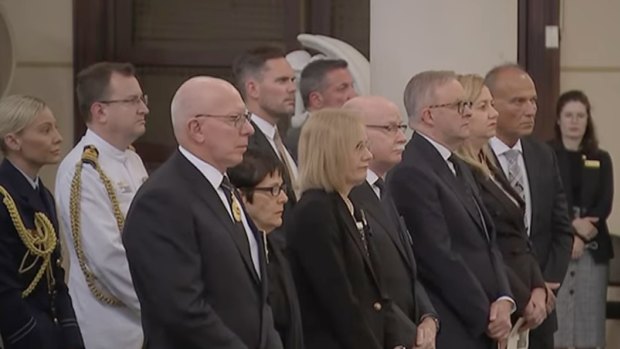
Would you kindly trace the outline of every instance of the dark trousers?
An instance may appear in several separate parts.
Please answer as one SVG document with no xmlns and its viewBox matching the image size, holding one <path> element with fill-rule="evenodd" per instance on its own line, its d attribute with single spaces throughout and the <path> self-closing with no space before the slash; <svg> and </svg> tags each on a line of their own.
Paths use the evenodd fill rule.
<svg viewBox="0 0 620 349">
<path fill-rule="evenodd" d="M 533 329 L 535 330 L 530 331 L 529 340 L 529 349 L 554 349 L 554 341 L 553 332 L 547 331 L 543 332 L 537 329 Z"/>
</svg>

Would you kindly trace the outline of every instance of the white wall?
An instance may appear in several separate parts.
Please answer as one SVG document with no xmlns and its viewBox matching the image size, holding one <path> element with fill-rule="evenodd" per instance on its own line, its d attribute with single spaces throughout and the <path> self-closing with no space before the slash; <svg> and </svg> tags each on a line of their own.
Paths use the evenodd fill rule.
<svg viewBox="0 0 620 349">
<path fill-rule="evenodd" d="M 454 70 L 459 73 L 475 73 L 484 74 L 494 66 L 502 63 L 517 61 L 517 0 L 371 0 L 370 59 L 371 63 L 372 93 L 385 96 L 402 106 L 404 88 L 409 79 L 415 74 L 425 70 Z"/>
<path fill-rule="evenodd" d="M 64 139 L 63 154 L 67 153 L 73 142 L 73 104 L 72 21 L 72 0 L 0 0 L 0 5 L 3 9 L 9 23 L 13 29 L 16 59 L 16 70 L 8 94 L 30 94 L 45 100 L 56 117 L 60 131 Z M 53 190 L 56 166 L 47 166 L 42 171 L 41 176 L 47 187 Z M 0 48 L 4 43 L 0 43 Z"/>
<path fill-rule="evenodd" d="M 575 0 L 562 0 L 561 33 L 561 64 L 560 84 L 562 92 L 571 89 L 582 89 L 589 97 L 593 108 L 592 112 L 596 128 L 602 147 L 611 153 L 612 159 L 615 166 L 615 183 L 620 183 L 620 140 L 618 136 L 620 126 L 620 0 L 593 0 L 589 1 Z M 610 229 L 613 234 L 620 235 L 620 189 L 616 188 L 616 193 L 614 203 L 615 208 L 609 220 Z"/>
</svg>

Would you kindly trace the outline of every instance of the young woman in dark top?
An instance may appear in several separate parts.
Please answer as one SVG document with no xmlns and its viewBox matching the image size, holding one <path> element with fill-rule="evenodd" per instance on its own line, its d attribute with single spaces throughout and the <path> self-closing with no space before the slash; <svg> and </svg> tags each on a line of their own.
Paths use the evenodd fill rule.
<svg viewBox="0 0 620 349">
<path fill-rule="evenodd" d="M 557 104 L 557 120 L 555 128 L 555 139 L 551 144 L 557 155 L 560 171 L 565 189 L 569 211 L 574 231 L 572 260 L 557 298 L 558 330 L 555 334 L 555 343 L 557 348 L 593 348 L 605 346 L 606 297 L 608 276 L 608 264 L 613 255 L 612 245 L 606 220 L 612 210 L 613 192 L 613 175 L 610 155 L 599 147 L 595 132 L 590 103 L 586 95 L 582 91 L 572 90 L 561 95 Z"/>
</svg>

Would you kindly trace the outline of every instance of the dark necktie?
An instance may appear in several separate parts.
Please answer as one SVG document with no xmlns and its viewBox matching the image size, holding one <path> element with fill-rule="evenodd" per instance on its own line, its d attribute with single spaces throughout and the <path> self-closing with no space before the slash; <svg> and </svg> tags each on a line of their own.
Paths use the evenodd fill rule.
<svg viewBox="0 0 620 349">
<path fill-rule="evenodd" d="M 233 217 L 233 222 L 236 228 L 241 236 L 238 240 L 243 244 L 243 248 L 247 250 L 251 254 L 250 246 L 248 240 L 246 232 L 242 222 L 241 215 L 241 206 L 238 198 L 234 195 L 235 191 L 227 176 L 224 176 L 220 185 L 220 188 L 223 190 Z"/>
<path fill-rule="evenodd" d="M 379 178 L 374 182 L 374 184 L 379 190 L 380 198 L 383 198 L 384 194 L 385 185 L 384 181 L 381 177 L 377 177 Z"/>
</svg>

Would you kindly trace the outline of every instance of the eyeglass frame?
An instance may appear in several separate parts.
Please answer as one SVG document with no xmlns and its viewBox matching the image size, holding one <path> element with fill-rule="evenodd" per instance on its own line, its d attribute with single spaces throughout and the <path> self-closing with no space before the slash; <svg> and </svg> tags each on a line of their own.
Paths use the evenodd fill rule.
<svg viewBox="0 0 620 349">
<path fill-rule="evenodd" d="M 252 114 L 250 111 L 246 110 L 243 113 L 235 115 L 227 115 L 205 114 L 198 114 L 193 117 L 197 118 L 202 117 L 207 117 L 218 118 L 227 120 L 232 121 L 233 126 L 237 128 L 241 128 L 244 124 L 245 121 L 250 122 Z"/>
<path fill-rule="evenodd" d="M 392 134 L 396 133 L 399 130 L 404 133 L 407 129 L 408 128 L 407 124 L 396 124 L 382 125 L 368 124 L 364 126 L 371 128 L 380 129 Z"/>
<path fill-rule="evenodd" d="M 460 100 L 454 102 L 428 106 L 426 107 L 430 109 L 441 108 L 447 108 L 454 109 L 456 106 L 456 110 L 459 114 L 463 115 L 465 110 L 466 105 L 471 110 L 473 106 L 473 101 Z"/>
<path fill-rule="evenodd" d="M 148 106 L 148 96 L 147 94 L 143 94 L 140 96 L 135 96 L 128 98 L 122 99 L 104 100 L 100 100 L 96 102 L 104 104 L 125 103 L 130 104 L 136 106 L 138 106 L 140 102 L 144 103 L 145 106 Z"/>
<path fill-rule="evenodd" d="M 250 190 L 255 191 L 259 191 L 271 194 L 271 196 L 275 198 L 278 197 L 284 191 L 285 195 L 288 188 L 288 186 L 284 183 L 280 185 L 275 185 L 271 187 L 257 187 L 249 188 Z M 275 192 L 277 189 L 277 193 Z"/>
</svg>

